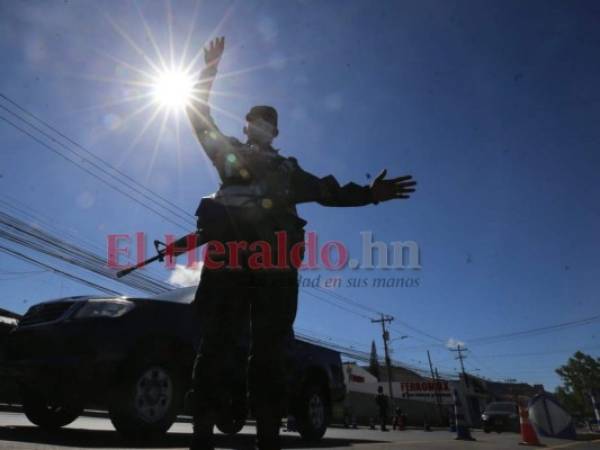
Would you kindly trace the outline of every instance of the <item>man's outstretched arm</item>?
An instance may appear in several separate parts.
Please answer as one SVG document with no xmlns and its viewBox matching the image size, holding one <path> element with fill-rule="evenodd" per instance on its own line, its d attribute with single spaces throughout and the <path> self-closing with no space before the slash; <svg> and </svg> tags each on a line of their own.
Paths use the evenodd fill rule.
<svg viewBox="0 0 600 450">
<path fill-rule="evenodd" d="M 410 175 L 389 179 L 385 179 L 387 171 L 383 171 L 378 175 L 370 186 L 362 186 L 352 182 L 341 186 L 334 176 L 330 175 L 323 178 L 317 177 L 297 167 L 293 174 L 294 197 L 295 203 L 316 202 L 325 206 L 343 207 L 354 206 L 363 206 L 369 204 L 373 204 L 394 199 L 408 199 L 415 190 L 416 183 Z"/>
<path fill-rule="evenodd" d="M 195 86 L 191 103 L 187 108 L 187 113 L 195 133 L 207 154 L 213 163 L 217 163 L 218 155 L 219 150 L 223 151 L 229 143 L 229 138 L 223 135 L 216 125 L 211 115 L 209 101 L 210 94 L 214 80 L 217 74 L 218 66 L 224 51 L 224 37 L 213 39 L 204 49 L 205 66 L 200 74 L 198 82 Z"/>
</svg>

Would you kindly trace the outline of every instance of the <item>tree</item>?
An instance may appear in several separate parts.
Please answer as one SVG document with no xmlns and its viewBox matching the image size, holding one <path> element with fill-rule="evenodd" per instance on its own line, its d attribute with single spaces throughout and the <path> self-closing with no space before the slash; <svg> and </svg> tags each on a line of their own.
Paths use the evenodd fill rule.
<svg viewBox="0 0 600 450">
<path fill-rule="evenodd" d="M 579 393 L 569 391 L 562 386 L 556 387 L 555 393 L 556 397 L 559 402 L 571 415 L 583 418 L 593 416 L 593 413 L 590 401 Z"/>
<path fill-rule="evenodd" d="M 375 341 L 374 340 L 372 341 L 370 359 L 368 371 L 379 380 L 380 376 L 379 363 L 378 358 Z"/>
<path fill-rule="evenodd" d="M 557 388 L 556 393 L 559 400 L 571 413 L 585 417 L 592 416 L 594 413 L 590 396 L 592 392 L 597 392 L 600 388 L 600 358 L 596 358 L 578 351 L 568 360 L 566 364 L 556 369 L 556 373 L 561 377 L 564 386 Z"/>
</svg>

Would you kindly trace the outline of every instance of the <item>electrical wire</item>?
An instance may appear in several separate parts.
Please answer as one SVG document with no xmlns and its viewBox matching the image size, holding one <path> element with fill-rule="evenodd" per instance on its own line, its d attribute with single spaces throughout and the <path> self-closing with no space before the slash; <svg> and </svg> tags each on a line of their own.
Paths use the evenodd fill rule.
<svg viewBox="0 0 600 450">
<path fill-rule="evenodd" d="M 101 285 L 95 283 L 59 269 L 22 253 L 1 245 L 0 246 L 0 252 L 10 255 L 14 257 L 46 269 L 77 282 L 93 288 L 111 295 L 121 295 L 121 293 Z"/>
<path fill-rule="evenodd" d="M 0 120 L 2 120 L 29 137 L 33 140 L 54 153 L 58 155 L 65 160 L 76 166 L 91 176 L 102 182 L 117 192 L 123 195 L 172 224 L 184 230 L 189 230 L 189 227 L 175 221 L 165 214 L 158 211 L 158 210 L 125 191 L 120 187 L 108 181 L 84 166 L 72 158 L 66 155 L 59 150 L 51 146 L 23 128 L 0 114 Z"/>
<path fill-rule="evenodd" d="M 36 252 L 44 254 L 95 273 L 104 277 L 144 292 L 156 294 L 171 290 L 172 286 L 166 283 L 139 272 L 134 273 L 127 277 L 118 279 L 115 276 L 116 269 L 107 268 L 105 259 L 99 255 L 76 246 L 38 228 L 33 227 L 5 212 L 0 211 L 0 239 L 10 242 Z"/>
<path fill-rule="evenodd" d="M 184 215 L 184 218 L 194 218 L 187 211 L 155 192 L 140 183 L 127 174 L 112 165 L 64 134 L 56 128 L 36 115 L 27 110 L 22 106 L 2 93 L 0 93 L 0 97 L 4 99 L 24 113 L 56 134 L 100 163 L 110 170 L 129 181 L 136 186 L 147 192 L 152 196 Z"/>
</svg>

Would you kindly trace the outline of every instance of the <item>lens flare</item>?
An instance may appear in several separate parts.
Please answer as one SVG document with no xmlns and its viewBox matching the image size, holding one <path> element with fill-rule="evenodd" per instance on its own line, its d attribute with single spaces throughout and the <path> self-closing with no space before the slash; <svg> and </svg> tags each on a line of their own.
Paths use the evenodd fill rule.
<svg viewBox="0 0 600 450">
<path fill-rule="evenodd" d="M 159 105 L 172 109 L 181 109 L 188 105 L 191 99 L 194 83 L 192 77 L 186 72 L 179 70 L 168 70 L 159 74 L 155 79 L 153 85 L 153 96 L 155 100 Z"/>
</svg>

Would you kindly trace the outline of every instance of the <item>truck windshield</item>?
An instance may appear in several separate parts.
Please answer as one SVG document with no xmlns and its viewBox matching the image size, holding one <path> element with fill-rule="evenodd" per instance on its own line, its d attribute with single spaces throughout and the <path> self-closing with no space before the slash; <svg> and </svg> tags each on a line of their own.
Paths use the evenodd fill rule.
<svg viewBox="0 0 600 450">
<path fill-rule="evenodd" d="M 195 294 L 196 287 L 188 287 L 176 289 L 150 297 L 152 299 L 172 302 L 177 303 L 191 304 L 194 298 Z"/>
</svg>

